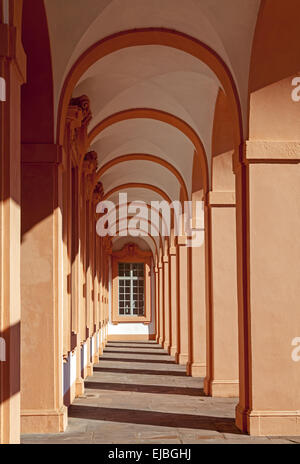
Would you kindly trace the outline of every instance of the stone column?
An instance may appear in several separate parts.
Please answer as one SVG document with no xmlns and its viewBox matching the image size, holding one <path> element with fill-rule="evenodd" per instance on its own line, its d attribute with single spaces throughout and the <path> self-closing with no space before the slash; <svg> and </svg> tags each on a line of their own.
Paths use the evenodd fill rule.
<svg viewBox="0 0 300 464">
<path fill-rule="evenodd" d="M 86 268 L 86 305 L 87 321 L 86 332 L 87 338 L 86 342 L 87 346 L 87 376 L 93 376 L 93 366 L 91 357 L 91 353 L 92 349 L 91 346 L 93 333 L 92 314 L 92 274 L 91 263 L 92 259 L 91 252 L 92 231 L 91 206 L 90 196 L 89 194 L 86 203 Z"/>
<path fill-rule="evenodd" d="M 19 443 L 20 437 L 20 229 L 20 111 L 20 86 L 26 81 L 26 59 L 20 39 L 20 29 L 11 25 L 0 23 L 0 76 L 1 80 L 0 119 L 1 196 L 0 203 L 1 267 L 0 278 L 1 282 L 0 323 L 0 329 L 1 345 L 4 351 L 1 355 L 0 366 L 0 444 L 10 444 Z M 15 6 L 22 7 L 22 2 Z"/>
<path fill-rule="evenodd" d="M 93 361 L 95 363 L 97 363 L 102 352 L 101 347 L 101 326 L 100 303 L 100 283 L 101 247 L 101 240 L 96 231 L 97 215 L 96 211 L 98 203 L 102 200 L 103 196 L 103 187 L 101 182 L 98 182 L 94 189 L 92 202 L 93 206 L 92 216 L 93 215 L 94 257 L 94 266 L 93 273 L 94 277 L 93 294 L 94 325 L 94 330 L 96 338 L 97 350 L 95 346 L 95 353 Z"/>
<path fill-rule="evenodd" d="M 162 346 L 163 346 L 165 338 L 164 316 L 164 297 L 163 276 L 163 265 L 160 261 L 158 267 L 159 292 L 159 338 L 158 343 Z"/>
<path fill-rule="evenodd" d="M 71 341 L 72 352 L 76 354 L 76 370 L 75 393 L 76 398 L 84 393 L 84 384 L 82 368 L 82 346 L 86 338 L 85 327 L 84 295 L 84 283 L 83 264 L 84 248 L 82 223 L 83 219 L 84 207 L 85 183 L 82 182 L 82 164 L 89 145 L 87 134 L 87 128 L 91 119 L 91 115 L 88 98 L 85 95 L 71 100 L 67 115 L 66 121 L 64 147 L 65 151 L 72 162 L 72 227 L 71 294 L 72 318 L 71 325 L 72 330 Z"/>
<path fill-rule="evenodd" d="M 83 338 L 82 334 L 82 330 L 84 315 L 82 309 L 83 292 L 82 291 L 83 286 L 82 277 L 82 243 L 80 238 L 81 236 L 81 188 L 81 174 L 77 165 L 74 169 L 74 175 L 73 177 L 75 198 L 73 199 L 74 205 L 74 225 L 73 229 L 74 249 L 72 263 L 72 302 L 74 303 L 74 307 L 72 310 L 74 323 L 72 326 L 74 341 L 76 348 L 76 371 L 75 392 L 75 396 L 80 398 L 84 393 L 84 382 L 82 374 L 81 359 L 81 350 Z"/>
<path fill-rule="evenodd" d="M 104 288 L 104 253 L 103 238 L 100 239 L 101 243 L 101 249 L 100 276 L 101 280 L 100 287 L 101 292 L 100 299 L 101 305 L 100 305 L 101 325 L 101 352 L 102 354 L 105 346 L 104 339 L 104 297 L 105 293 Z"/>
<path fill-rule="evenodd" d="M 91 250 L 90 244 L 91 238 L 91 199 L 93 192 L 94 180 L 97 167 L 97 155 L 93 150 L 85 155 L 82 166 L 82 176 L 83 206 L 82 231 L 83 257 L 84 289 L 84 301 L 85 323 L 83 329 L 85 333 L 84 336 L 84 350 L 86 350 L 84 358 L 85 358 L 83 365 L 84 378 L 93 374 L 93 369 L 91 359 L 91 338 L 92 334 L 91 319 L 92 304 L 91 297 L 92 284 L 91 271 L 91 258 L 90 254 Z"/>
<path fill-rule="evenodd" d="M 22 145 L 22 227 L 21 272 L 22 324 L 21 407 L 21 433 L 57 433 L 66 429 L 67 411 L 63 404 L 62 371 L 63 354 L 62 337 L 62 305 L 63 299 L 61 283 L 62 279 L 62 231 L 61 208 L 59 201 L 62 175 L 60 165 L 62 158 L 61 148 L 55 145 Z M 37 363 L 37 358 L 43 361 Z"/>
<path fill-rule="evenodd" d="M 168 256 L 164 256 L 163 259 L 163 277 L 164 299 L 164 320 L 165 334 L 165 338 L 163 346 L 165 350 L 169 352 L 170 348 L 170 309 L 169 286 L 169 263 Z"/>
<path fill-rule="evenodd" d="M 247 141 L 242 162 L 236 160 L 235 169 L 237 180 L 237 208 L 239 299 L 239 345 L 240 367 L 240 400 L 237 410 L 237 424 L 240 429 L 253 435 L 293 436 L 300 435 L 299 391 L 300 379 L 299 348 L 300 326 L 300 243 L 299 239 L 300 221 L 299 199 L 300 195 L 300 143 L 296 141 L 268 141 Z"/>
<path fill-rule="evenodd" d="M 202 227 L 192 229 L 192 233 L 195 234 L 196 242 L 191 249 L 191 280 L 192 278 L 191 287 L 192 285 L 191 298 L 192 313 L 191 322 L 191 336 L 192 340 L 191 345 L 191 375 L 194 377 L 206 377 L 206 295 L 205 254 L 204 231 Z"/>
<path fill-rule="evenodd" d="M 157 266 L 154 267 L 155 279 L 155 318 L 156 338 L 156 342 L 159 343 L 159 334 L 160 330 L 159 325 L 159 271 Z"/>
<path fill-rule="evenodd" d="M 170 296 L 171 318 L 171 343 L 170 354 L 175 357 L 175 361 L 178 362 L 179 352 L 179 317 L 178 310 L 179 312 L 178 291 L 178 283 L 177 260 L 177 247 L 170 247 L 169 252 L 169 261 L 170 283 Z"/>
<path fill-rule="evenodd" d="M 207 313 L 208 334 L 207 343 L 207 374 L 204 388 L 207 395 L 222 397 L 238 397 L 239 386 L 238 375 L 238 321 L 236 255 L 236 225 L 235 192 L 210 192 L 209 199 L 209 225 L 211 237 L 210 244 L 211 274 L 211 303 Z"/>
<path fill-rule="evenodd" d="M 179 363 L 187 367 L 187 373 L 190 373 L 190 347 L 191 339 L 190 335 L 191 325 L 191 309 L 190 286 L 191 281 L 190 279 L 191 275 L 190 270 L 190 250 L 187 246 L 187 238 L 181 235 L 178 239 L 178 260 L 177 262 L 178 286 L 179 322 Z"/>
</svg>

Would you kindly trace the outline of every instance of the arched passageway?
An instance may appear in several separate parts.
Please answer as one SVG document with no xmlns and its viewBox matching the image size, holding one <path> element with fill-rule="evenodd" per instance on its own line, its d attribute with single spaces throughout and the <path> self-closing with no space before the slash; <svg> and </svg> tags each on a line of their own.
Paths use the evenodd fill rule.
<svg viewBox="0 0 300 464">
<path fill-rule="evenodd" d="M 109 411 L 101 401 L 104 390 L 107 400 L 134 390 L 136 402 L 144 399 L 156 412 L 135 412 L 135 425 L 156 426 L 158 415 L 173 438 L 169 422 L 178 416 L 195 424 L 192 440 L 213 433 L 211 440 L 228 439 L 230 434 L 299 436 L 299 370 L 292 347 L 297 348 L 299 273 L 299 108 L 292 92 L 299 68 L 297 14 L 300 8 L 296 0 L 253 0 L 220 2 L 167 0 L 128 0 L 128 9 L 115 0 L 87 0 L 88 8 L 80 0 L 70 3 L 59 0 L 0 0 L 0 27 L 7 46 L 0 47 L 0 70 L 7 87 L 0 114 L 2 175 L 1 220 L 2 247 L 0 329 L 7 351 L 7 363 L 0 362 L 0 442 L 18 442 L 21 434 L 61 434 L 61 441 L 68 437 L 67 426 L 80 426 L 80 410 L 87 411 L 93 389 L 102 397 L 91 412 L 104 428 L 115 413 L 121 424 L 127 424 L 130 410 Z M 149 365 L 164 364 L 167 392 L 160 386 L 160 368 L 149 374 L 145 365 L 138 372 L 132 372 L 134 359 L 149 351 Z M 115 378 L 127 355 L 132 358 L 124 373 L 123 390 Z M 170 395 L 167 411 L 160 411 L 159 395 Z M 189 440 L 186 431 L 177 430 L 175 440 Z M 284 375 L 289 380 L 289 392 L 278 379 Z M 178 383 L 173 390 L 170 385 L 173 369 Z M 182 411 L 173 410 L 180 394 Z M 117 362 L 108 359 L 117 353 L 121 356 Z M 192 419 L 188 408 L 196 404 Z M 102 367 L 112 362 L 111 372 Z M 272 33 L 280 27 L 280 36 Z"/>
</svg>

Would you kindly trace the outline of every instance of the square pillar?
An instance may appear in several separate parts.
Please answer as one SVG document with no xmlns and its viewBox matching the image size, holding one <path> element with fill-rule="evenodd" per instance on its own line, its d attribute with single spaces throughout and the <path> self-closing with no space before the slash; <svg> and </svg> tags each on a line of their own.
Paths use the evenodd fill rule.
<svg viewBox="0 0 300 464">
<path fill-rule="evenodd" d="M 158 344 L 159 340 L 159 271 L 157 266 L 154 267 L 155 281 L 155 333 L 156 331 L 155 339 Z"/>
<path fill-rule="evenodd" d="M 191 270 L 192 268 L 191 277 L 192 281 L 191 300 L 192 311 L 191 322 L 191 335 L 192 339 L 191 346 L 191 375 L 194 377 L 206 377 L 206 290 L 205 259 L 204 229 L 192 229 L 193 233 L 198 235 L 199 243 L 191 248 Z"/>
<path fill-rule="evenodd" d="M 159 293 L 159 338 L 158 343 L 162 346 L 163 346 L 165 339 L 165 334 L 164 313 L 164 293 L 163 268 L 163 264 L 159 263 L 158 267 Z"/>
<path fill-rule="evenodd" d="M 20 218 L 20 137 L 21 133 L 20 126 L 21 104 L 20 88 L 26 79 L 26 59 L 22 45 L 19 39 L 20 35 L 16 27 L 5 24 L 0 24 L 0 70 L 1 84 L 4 86 L 0 102 L 0 155 L 1 171 L 0 226 L 1 246 L 0 256 L 1 263 L 0 284 L 1 288 L 0 315 L 0 337 L 1 348 L 0 371 L 0 444 L 18 444 L 20 440 L 20 233 L 21 229 Z"/>
<path fill-rule="evenodd" d="M 222 397 L 238 397 L 239 392 L 238 367 L 238 319 L 236 255 L 236 225 L 235 192 L 210 192 L 209 201 L 210 246 L 211 272 L 211 300 L 207 315 L 208 326 L 207 353 L 207 374 L 204 388 L 207 395 Z"/>
<path fill-rule="evenodd" d="M 175 361 L 178 362 L 179 352 L 179 317 L 178 310 L 179 312 L 178 295 L 178 277 L 177 268 L 177 247 L 170 247 L 169 254 L 169 262 L 170 284 L 170 296 L 171 318 L 171 341 L 170 354 L 175 357 Z"/>
<path fill-rule="evenodd" d="M 163 259 L 163 275 L 164 297 L 164 310 L 165 308 L 164 315 L 165 337 L 164 343 L 163 345 L 164 349 L 168 351 L 169 353 L 170 347 L 170 309 L 169 286 L 169 265 L 168 256 L 164 256 Z"/>
<path fill-rule="evenodd" d="M 299 305 L 300 299 L 300 242 L 299 238 L 300 224 L 300 141 L 248 141 L 244 150 L 243 162 L 236 163 L 237 187 L 239 271 L 239 339 L 240 361 L 240 400 L 237 410 L 237 426 L 242 430 L 252 435 L 283 436 L 300 436 L 300 430 L 300 359 L 299 355 L 300 317 Z"/>
<path fill-rule="evenodd" d="M 177 262 L 178 286 L 179 321 L 179 354 L 178 359 L 180 364 L 186 366 L 188 375 L 190 374 L 191 352 L 191 339 L 190 335 L 191 325 L 191 297 L 190 293 L 191 288 L 190 286 L 191 282 L 190 255 L 190 248 L 187 247 L 187 237 L 178 237 L 178 258 Z"/>
<path fill-rule="evenodd" d="M 67 410 L 63 404 L 63 340 L 62 333 L 63 311 L 63 291 L 68 291 L 62 288 L 62 232 L 61 209 L 59 203 L 61 183 L 61 148 L 55 145 L 22 145 L 22 230 L 21 263 L 22 340 L 21 345 L 22 356 L 21 361 L 21 433 L 57 433 L 66 430 Z"/>
</svg>

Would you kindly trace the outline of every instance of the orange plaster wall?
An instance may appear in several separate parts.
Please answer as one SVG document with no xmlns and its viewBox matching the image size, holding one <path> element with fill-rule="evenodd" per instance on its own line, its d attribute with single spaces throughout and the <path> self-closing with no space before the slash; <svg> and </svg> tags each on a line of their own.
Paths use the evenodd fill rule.
<svg viewBox="0 0 300 464">
<path fill-rule="evenodd" d="M 212 141 L 212 190 L 217 191 L 235 191 L 235 179 L 233 171 L 234 138 L 233 122 L 232 111 L 229 105 L 228 99 L 222 90 L 220 88 L 216 103 Z"/>
<path fill-rule="evenodd" d="M 250 188 L 252 193 L 250 201 L 251 221 L 250 262 L 250 284 L 252 355 L 253 408 L 260 410 L 270 410 L 295 411 L 299 410 L 300 397 L 299 393 L 300 377 L 300 365 L 292 360 L 292 339 L 299 337 L 300 319 L 299 303 L 300 299 L 300 276 L 299 269 L 300 247 L 299 235 L 300 225 L 300 208 L 296 198 L 300 199 L 300 165 L 258 165 L 250 166 L 251 179 Z"/>
<path fill-rule="evenodd" d="M 261 140 L 292 140 L 299 139 L 299 103 L 294 102 L 291 96 L 293 88 L 292 83 L 293 77 L 300 76 L 299 47 L 299 30 L 300 4 L 298 0 L 289 0 L 284 3 L 280 0 L 263 0 L 257 24 L 253 47 L 250 77 L 249 82 L 250 104 L 249 138 Z"/>
</svg>

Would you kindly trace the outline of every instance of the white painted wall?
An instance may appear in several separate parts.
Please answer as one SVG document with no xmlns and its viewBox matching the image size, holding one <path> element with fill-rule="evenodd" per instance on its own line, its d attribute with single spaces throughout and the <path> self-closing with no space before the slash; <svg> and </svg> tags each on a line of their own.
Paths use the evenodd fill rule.
<svg viewBox="0 0 300 464">
<path fill-rule="evenodd" d="M 73 353 L 71 352 L 68 357 L 67 361 L 63 364 L 63 396 L 69 391 L 74 384 L 76 380 L 76 352 Z"/>
</svg>

